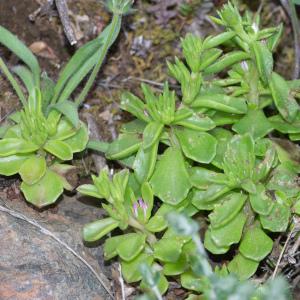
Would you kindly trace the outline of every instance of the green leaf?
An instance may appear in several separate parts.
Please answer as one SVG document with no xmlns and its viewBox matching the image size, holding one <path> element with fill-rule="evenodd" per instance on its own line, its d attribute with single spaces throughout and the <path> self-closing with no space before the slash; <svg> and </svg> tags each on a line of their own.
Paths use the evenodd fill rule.
<svg viewBox="0 0 300 300">
<path fill-rule="evenodd" d="M 257 213 L 261 215 L 269 215 L 273 207 L 273 202 L 271 198 L 267 193 L 263 185 L 261 184 L 260 184 L 256 186 L 257 192 L 256 194 L 250 194 L 249 197 L 252 209 Z"/>
<path fill-rule="evenodd" d="M 167 225 L 167 223 L 164 216 L 160 215 L 156 215 L 152 217 L 145 226 L 146 229 L 151 232 L 160 232 L 166 229 Z"/>
<path fill-rule="evenodd" d="M 89 138 L 88 133 L 88 129 L 86 125 L 82 122 L 80 122 L 80 127 L 74 135 L 64 140 L 64 141 L 71 149 L 73 153 L 84 151 L 87 146 L 87 145 Z"/>
<path fill-rule="evenodd" d="M 208 229 L 205 233 L 204 244 L 205 248 L 210 252 L 214 254 L 222 254 L 227 253 L 230 247 L 228 246 L 224 246 L 222 247 L 217 245 L 213 240 L 211 235 L 211 231 Z"/>
<path fill-rule="evenodd" d="M 88 242 L 93 242 L 98 240 L 119 226 L 119 222 L 109 217 L 110 218 L 106 218 L 99 220 L 93 222 L 85 225 L 83 229 L 83 239 Z"/>
<path fill-rule="evenodd" d="M 207 131 L 213 129 L 215 126 L 215 124 L 209 117 L 194 113 L 193 114 L 193 115 L 181 120 L 172 122 L 174 123 L 174 124 L 182 126 L 189 129 L 200 131 Z"/>
<path fill-rule="evenodd" d="M 126 235 L 125 239 L 118 244 L 117 248 L 117 252 L 120 257 L 125 261 L 130 261 L 136 258 L 143 249 L 144 249 L 146 241 L 146 235 L 137 233 L 130 233 Z"/>
<path fill-rule="evenodd" d="M 19 57 L 31 70 L 34 75 L 34 80 L 38 88 L 39 85 L 40 75 L 40 68 L 38 62 L 36 58 L 28 48 L 14 35 L 6 29 L 4 27 L 0 26 L 0 43 L 2 44 Z"/>
<path fill-rule="evenodd" d="M 222 50 L 217 48 L 213 48 L 206 50 L 202 52 L 201 56 L 201 60 L 200 71 L 202 71 L 206 69 L 206 68 L 212 64 L 221 56 L 222 52 Z"/>
<path fill-rule="evenodd" d="M 281 116 L 282 115 L 277 115 L 273 116 L 268 119 L 274 128 L 280 132 L 284 133 L 295 134 L 300 133 L 300 121 L 299 114 L 298 114 L 295 120 L 291 123 L 286 122 Z"/>
<path fill-rule="evenodd" d="M 170 262 L 174 263 L 177 261 L 181 254 L 183 245 L 184 245 L 184 241 L 182 238 L 176 237 L 172 237 L 168 238 L 163 238 L 156 243 L 154 245 L 154 258 L 156 258 L 164 262 Z"/>
<path fill-rule="evenodd" d="M 254 143 L 253 138 L 247 134 L 242 136 L 237 135 L 233 137 L 227 145 L 227 149 L 224 155 L 223 166 L 225 174 L 234 182 L 238 184 L 247 179 L 252 179 L 254 172 L 255 160 Z"/>
<path fill-rule="evenodd" d="M 137 151 L 141 145 L 141 141 L 137 134 L 133 134 L 121 134 L 118 139 L 112 142 L 109 146 L 106 153 L 106 157 L 109 159 L 113 160 L 117 159 L 121 159 L 129 156 Z"/>
<path fill-rule="evenodd" d="M 224 226 L 217 229 L 211 228 L 210 233 L 211 238 L 215 244 L 219 247 L 228 247 L 239 242 L 241 238 L 244 226 L 247 218 L 245 214 L 241 212 L 232 220 Z"/>
<path fill-rule="evenodd" d="M 203 191 L 197 190 L 195 189 L 192 196 L 192 204 L 198 208 L 200 210 L 212 210 L 215 206 L 219 199 L 217 199 L 231 190 L 231 188 L 226 185 L 220 184 L 211 184 L 207 190 Z"/>
<path fill-rule="evenodd" d="M 217 61 L 213 64 L 206 68 L 204 72 L 205 75 L 208 75 L 220 72 L 230 66 L 236 63 L 250 58 L 249 54 L 245 52 L 241 51 L 233 51 L 224 55 Z"/>
<path fill-rule="evenodd" d="M 159 276 L 158 278 L 157 287 L 161 295 L 165 294 L 169 287 L 169 283 L 166 277 L 161 272 L 157 275 Z M 141 281 L 140 288 L 143 290 L 148 291 L 149 289 L 149 285 L 147 285 L 143 277 L 142 283 Z"/>
<path fill-rule="evenodd" d="M 136 119 L 132 121 L 127 123 L 123 124 L 120 130 L 123 133 L 131 133 L 142 134 L 144 130 L 147 125 L 147 123 L 138 119 Z"/>
<path fill-rule="evenodd" d="M 78 128 L 79 124 L 78 108 L 75 103 L 67 100 L 63 101 L 62 101 L 48 107 L 56 110 L 63 114 L 71 123 L 75 128 Z"/>
<path fill-rule="evenodd" d="M 49 170 L 47 170 L 44 176 L 36 183 L 32 185 L 28 185 L 28 184 L 22 181 L 21 189 L 24 194 L 27 201 L 31 203 L 35 206 L 41 208 L 54 203 L 63 192 L 63 183 L 59 176 L 53 172 Z"/>
<path fill-rule="evenodd" d="M 288 85 L 284 78 L 283 78 L 278 74 L 274 72 L 273 71 L 270 83 L 270 89 L 276 106 L 282 116 L 285 120 L 289 122 L 293 122 L 294 121 L 299 110 L 299 106 L 297 102 L 290 94 L 290 90 Z"/>
<path fill-rule="evenodd" d="M 163 271 L 165 275 L 170 276 L 174 276 L 182 274 L 188 267 L 188 263 L 185 255 L 182 254 L 178 259 L 176 262 L 168 262 L 164 264 Z"/>
<path fill-rule="evenodd" d="M 251 50 L 253 51 L 256 61 L 257 69 L 258 67 L 259 74 L 264 84 L 268 83 L 272 73 L 273 69 L 273 59 L 272 54 L 268 48 L 264 43 L 256 41 L 254 41 L 251 46 Z"/>
<path fill-rule="evenodd" d="M 218 173 L 201 167 L 194 167 L 189 169 L 190 179 L 191 182 L 193 186 L 199 189 L 203 190 L 207 190 L 212 183 L 221 184 L 226 184 L 227 180 L 226 176 L 222 173 Z"/>
<path fill-rule="evenodd" d="M 189 176 L 186 167 L 185 162 L 180 150 L 172 147 L 169 147 L 164 153 L 160 161 L 158 162 L 153 175 L 150 182 L 152 186 L 155 195 L 160 198 L 163 202 L 175 205 L 179 203 L 185 199 L 191 187 L 191 184 L 189 180 Z"/>
<path fill-rule="evenodd" d="M 105 260 L 108 260 L 114 257 L 118 254 L 117 251 L 117 249 L 118 245 L 126 239 L 126 235 L 117 235 L 119 236 L 114 236 L 106 239 L 104 245 L 103 249 L 104 255 Z"/>
<path fill-rule="evenodd" d="M 46 165 L 46 161 L 44 157 L 33 156 L 33 157 L 28 158 L 22 165 L 19 171 L 21 177 L 23 181 L 29 185 L 31 185 L 37 183 L 44 175 L 46 171 L 47 166 Z"/>
<path fill-rule="evenodd" d="M 153 173 L 156 164 L 158 147 L 158 142 L 154 144 L 149 148 L 145 150 L 143 147 L 140 147 L 136 155 L 133 165 L 134 173 L 136 177 L 137 180 L 141 183 L 148 181 L 151 177 Z"/>
<path fill-rule="evenodd" d="M 73 155 L 71 147 L 66 143 L 62 141 L 58 140 L 48 140 L 44 146 L 43 148 L 48 152 L 62 160 L 66 161 L 67 160 L 71 160 L 73 157 Z"/>
<path fill-rule="evenodd" d="M 1 175 L 10 176 L 18 173 L 20 168 L 22 165 L 30 156 L 26 155 L 9 155 L 11 156 L 0 157 L 0 173 Z"/>
<path fill-rule="evenodd" d="M 267 185 L 267 189 L 272 190 L 279 191 L 283 193 L 287 196 L 290 197 L 294 197 L 298 196 L 300 190 L 299 188 L 298 181 L 298 177 L 296 172 L 288 167 L 288 164 L 281 164 L 272 172 L 272 176 Z"/>
<path fill-rule="evenodd" d="M 122 94 L 121 103 L 120 105 L 122 109 L 130 113 L 134 116 L 143 121 L 148 122 L 151 120 L 145 112 L 145 105 L 139 98 L 134 95 L 130 93 L 126 92 L 127 93 Z"/>
<path fill-rule="evenodd" d="M 211 133 L 217 140 L 217 145 L 216 154 L 212 162 L 212 164 L 221 169 L 223 168 L 223 159 L 225 154 L 226 148 L 227 150 L 227 145 L 230 141 L 233 135 L 230 131 L 222 128 L 215 128 L 215 129 L 211 131 Z"/>
<path fill-rule="evenodd" d="M 188 271 L 188 272 L 183 273 L 180 278 L 180 280 L 182 287 L 186 288 L 186 289 L 195 291 L 200 293 L 205 291 L 207 288 L 207 282 L 205 281 L 205 277 L 201 276 L 201 277 L 196 276 L 192 271 Z"/>
<path fill-rule="evenodd" d="M 146 150 L 155 144 L 159 139 L 162 132 L 164 128 L 164 125 L 161 123 L 154 122 L 150 122 L 146 127 L 143 133 L 143 148 Z"/>
<path fill-rule="evenodd" d="M 234 31 L 226 31 L 228 32 L 223 32 L 215 36 L 209 36 L 205 39 L 203 44 L 203 48 L 206 49 L 212 48 L 220 45 L 232 39 L 236 34 Z"/>
<path fill-rule="evenodd" d="M 77 189 L 78 192 L 83 195 L 87 195 L 93 197 L 101 199 L 105 197 L 104 196 L 100 194 L 96 186 L 91 184 L 82 184 L 84 185 L 80 185 Z"/>
<path fill-rule="evenodd" d="M 0 140 L 0 157 L 11 156 L 9 155 L 20 154 L 30 153 L 39 149 L 39 147 L 33 143 L 22 139 L 16 138 L 7 138 Z"/>
<path fill-rule="evenodd" d="M 60 74 L 55 89 L 55 94 L 53 98 L 53 101 L 55 104 L 60 93 L 68 81 L 80 68 L 84 63 L 87 60 L 96 53 L 96 52 L 103 43 L 103 38 L 101 37 L 97 37 L 97 38 L 87 43 L 78 49 L 72 57 L 68 62 Z M 109 29 L 109 26 L 105 28 L 106 34 Z"/>
<path fill-rule="evenodd" d="M 265 137 L 267 134 L 273 130 L 273 127 L 265 116 L 263 111 L 261 110 L 249 110 L 247 114 L 240 120 L 236 123 L 234 125 L 232 128 L 234 131 L 241 135 L 249 132 L 255 141 L 256 140 Z"/>
<path fill-rule="evenodd" d="M 245 280 L 251 277 L 256 271 L 258 267 L 259 263 L 253 260 L 246 258 L 241 254 L 237 254 L 234 258 L 228 265 L 227 267 L 230 273 L 234 273 L 240 280 Z"/>
<path fill-rule="evenodd" d="M 266 216 L 260 215 L 260 221 L 262 225 L 263 228 L 272 232 L 285 232 L 288 226 L 290 219 L 291 215 L 290 208 L 283 204 L 281 204 L 277 202 L 275 202 L 271 211 L 269 215 Z"/>
<path fill-rule="evenodd" d="M 139 281 L 142 279 L 142 276 L 139 268 L 142 263 L 146 263 L 150 267 L 153 261 L 153 257 L 151 255 L 144 253 L 142 253 L 139 255 L 134 259 L 130 261 L 121 261 L 121 264 L 122 274 L 124 278 L 127 283 L 131 283 Z"/>
<path fill-rule="evenodd" d="M 244 114 L 248 111 L 247 110 L 246 100 L 242 98 L 234 97 L 222 94 L 209 94 L 205 95 L 201 95 L 197 97 L 196 98 L 191 105 L 191 107 L 196 108 L 209 108 L 222 111 L 225 112 L 239 114 Z"/>
<path fill-rule="evenodd" d="M 34 93 L 36 86 L 34 81 L 33 74 L 27 67 L 21 66 L 17 66 L 12 69 L 14 73 L 16 73 L 20 78 L 24 84 L 28 92 L 28 95 Z"/>
<path fill-rule="evenodd" d="M 246 201 L 247 197 L 246 195 L 239 193 L 235 193 L 233 192 L 223 198 L 223 200 L 222 204 L 217 204 L 214 210 L 209 216 L 212 228 L 216 229 L 224 226 L 234 219 L 235 217 L 240 211 L 244 205 L 245 201 Z"/>
<path fill-rule="evenodd" d="M 257 227 L 253 228 L 248 229 L 248 230 L 243 238 L 241 243 L 239 247 L 239 250 L 244 257 L 258 262 L 262 260 L 272 251 L 273 243 L 272 239 L 267 235 L 264 232 L 261 228 Z"/>
<path fill-rule="evenodd" d="M 216 153 L 217 141 L 213 136 L 207 133 L 194 131 L 194 130 L 185 129 L 183 130 L 176 130 L 176 134 L 179 139 L 182 149 L 185 155 L 195 161 L 202 163 L 210 163 L 213 159 Z"/>
</svg>

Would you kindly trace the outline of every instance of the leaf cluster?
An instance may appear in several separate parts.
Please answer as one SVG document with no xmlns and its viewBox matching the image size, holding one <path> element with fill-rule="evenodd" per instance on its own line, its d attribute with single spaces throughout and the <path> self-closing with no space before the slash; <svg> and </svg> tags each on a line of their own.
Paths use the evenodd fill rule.
<svg viewBox="0 0 300 300">
<path fill-rule="evenodd" d="M 55 202 L 65 189 L 70 190 L 74 188 L 66 179 L 68 173 L 75 168 L 63 162 L 72 160 L 74 153 L 83 151 L 86 147 L 88 140 L 88 133 L 87 126 L 79 120 L 78 108 L 85 98 L 94 81 L 109 48 L 116 39 L 120 30 L 121 22 L 121 15 L 129 10 L 131 1 L 110 1 L 109 6 L 114 14 L 112 21 L 97 38 L 80 47 L 60 73 L 56 84 L 46 74 L 42 73 L 37 59 L 27 47 L 14 35 L 0 25 L 0 42 L 18 57 L 21 64 L 12 68 L 13 75 L 0 56 L 0 68 L 15 90 L 22 105 L 22 109 L 9 117 L 9 124 L 0 128 L 0 174 L 7 176 L 19 174 L 22 180 L 21 189 L 27 201 L 38 207 L 43 207 Z M 90 71 L 91 74 L 83 89 L 73 102 L 71 95 Z M 18 81 L 20 81 L 26 89 L 25 93 Z"/>
<path fill-rule="evenodd" d="M 141 261 L 158 270 L 160 277 L 157 287 L 163 293 L 168 286 L 167 276 L 177 277 L 184 288 L 200 293 L 207 291 L 209 283 L 207 276 L 201 277 L 195 269 L 195 252 L 197 247 L 189 232 L 179 236 L 166 222 L 165 215 L 169 212 L 183 212 L 194 219 L 200 211 L 208 213 L 208 227 L 205 233 L 204 245 L 207 250 L 215 255 L 224 254 L 235 248 L 232 260 L 217 272 L 224 274 L 234 274 L 241 280 L 250 278 L 256 271 L 260 262 L 269 255 L 273 247 L 272 233 L 285 232 L 292 224 L 292 215 L 300 213 L 298 176 L 299 168 L 299 150 L 294 142 L 300 140 L 299 81 L 288 81 L 274 71 L 273 53 L 279 41 L 282 31 L 282 26 L 260 29 L 260 17 L 249 13 L 241 16 L 237 8 L 229 2 L 218 13 L 219 17 L 211 19 L 223 28 L 223 33 L 203 39 L 189 33 L 182 41 L 183 59 L 175 58 L 174 63 L 168 62 L 169 74 L 176 79 L 181 87 L 181 93 L 170 90 L 167 82 L 161 94 L 155 94 L 148 85 L 142 84 L 144 100 L 126 91 L 122 97 L 121 107 L 134 116 L 134 120 L 124 125 L 118 139 L 109 144 L 90 142 L 89 147 L 104 152 L 108 159 L 117 160 L 128 169 L 122 192 L 114 183 L 116 175 L 112 179 L 112 189 L 106 174 L 105 184 L 102 172 L 97 180 L 110 189 L 110 194 L 104 194 L 97 186 L 96 177 L 93 186 L 78 188 L 81 193 L 106 199 L 109 204 L 103 205 L 109 215 L 109 225 L 105 225 L 106 219 L 97 221 L 100 227 L 93 227 L 92 238 L 97 240 L 118 226 L 125 233 L 105 240 L 105 257 L 109 259 L 118 255 L 121 261 L 123 276 L 128 283 L 143 279 L 138 267 Z M 85 226 L 85 238 L 90 234 L 90 225 Z"/>
</svg>

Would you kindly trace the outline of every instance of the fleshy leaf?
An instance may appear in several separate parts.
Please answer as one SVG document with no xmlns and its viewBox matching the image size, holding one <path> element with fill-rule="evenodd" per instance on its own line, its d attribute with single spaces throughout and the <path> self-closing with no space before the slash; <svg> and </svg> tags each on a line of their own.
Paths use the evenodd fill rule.
<svg viewBox="0 0 300 300">
<path fill-rule="evenodd" d="M 217 141 L 213 136 L 207 133 L 203 132 L 198 132 L 194 130 L 185 129 L 183 130 L 177 130 L 176 133 L 179 139 L 182 148 L 184 153 L 187 157 L 192 159 L 195 161 L 202 163 L 210 163 L 213 159 L 216 153 Z"/>
<path fill-rule="evenodd" d="M 194 167 L 189 169 L 190 179 L 192 185 L 198 189 L 205 190 L 207 190 L 212 183 L 221 184 L 226 184 L 227 180 L 226 176 L 222 173 L 218 173 L 201 167 Z"/>
<path fill-rule="evenodd" d="M 143 133 L 143 148 L 146 150 L 156 143 L 158 141 L 161 134 L 163 130 L 164 126 L 163 124 L 156 122 L 150 122 L 146 127 Z"/>
<path fill-rule="evenodd" d="M 271 211 L 273 207 L 273 202 L 271 198 L 267 193 L 263 185 L 261 184 L 260 184 L 256 186 L 257 192 L 256 194 L 250 194 L 249 197 L 252 209 L 257 213 L 261 215 L 268 215 Z"/>
<path fill-rule="evenodd" d="M 255 161 L 254 143 L 253 138 L 247 134 L 242 136 L 238 135 L 234 136 L 228 144 L 226 152 L 225 152 L 223 164 L 224 172 L 232 181 L 238 184 L 247 179 L 252 179 L 254 171 Z"/>
<path fill-rule="evenodd" d="M 268 134 L 273 128 L 271 124 L 265 116 L 262 110 L 249 110 L 247 114 L 235 124 L 232 128 L 234 131 L 240 134 L 244 134 L 249 132 L 252 136 L 254 140 L 256 140 L 260 138 L 262 138 Z"/>
<path fill-rule="evenodd" d="M 89 242 L 93 242 L 98 240 L 119 226 L 119 222 L 115 220 L 112 218 L 104 218 L 106 219 L 101 219 L 85 225 L 83 229 L 83 237 L 85 241 Z"/>
<path fill-rule="evenodd" d="M 239 247 L 239 250 L 243 256 L 247 258 L 258 262 L 264 259 L 271 251 L 273 246 L 273 242 L 271 238 L 267 235 L 264 232 L 261 228 L 257 227 L 256 228 L 252 228 L 248 229 L 248 230 L 243 238 L 241 243 Z"/>
<path fill-rule="evenodd" d="M 136 155 L 133 165 L 134 173 L 136 177 L 137 180 L 141 183 L 148 181 L 151 177 L 153 173 L 156 163 L 158 147 L 158 142 L 157 142 L 147 149 L 140 147 Z"/>
<path fill-rule="evenodd" d="M 240 211 L 244 205 L 245 202 L 247 197 L 246 195 L 239 193 L 232 193 L 223 198 L 223 200 L 222 204 L 217 205 L 214 210 L 209 216 L 212 228 L 216 229 L 224 226 L 234 219 L 235 217 Z"/>
<path fill-rule="evenodd" d="M 192 271 L 188 271 L 188 272 L 183 273 L 180 278 L 181 286 L 187 289 L 199 292 L 202 292 L 207 289 L 207 284 L 205 280 L 205 277 L 201 276 L 201 277 L 195 275 Z"/>
<path fill-rule="evenodd" d="M 105 259 L 108 260 L 114 257 L 118 254 L 117 251 L 117 249 L 118 245 L 126 239 L 126 235 L 117 235 L 119 236 L 114 236 L 106 239 L 104 245 L 103 250 Z"/>
<path fill-rule="evenodd" d="M 146 239 L 146 235 L 137 233 L 129 233 L 123 241 L 119 243 L 117 247 L 117 251 L 118 255 L 123 259 L 121 260 L 130 261 L 137 257 L 140 252 L 142 251 L 145 246 Z"/>
<path fill-rule="evenodd" d="M 24 182 L 23 181 L 21 185 L 21 189 L 24 194 L 27 201 L 40 208 L 51 204 L 55 202 L 62 193 L 63 191 L 63 183 L 58 175 L 51 171 L 47 170 L 44 176 L 36 183 L 32 185 L 29 185 Z"/>
<path fill-rule="evenodd" d="M 63 141 L 71 148 L 73 153 L 79 152 L 83 151 L 86 147 L 88 142 L 89 137 L 88 134 L 88 130 L 87 126 L 83 123 L 81 121 L 80 126 L 80 127 L 77 131 L 73 136 Z"/>
<path fill-rule="evenodd" d="M 139 281 L 142 279 L 142 276 L 139 268 L 142 263 L 146 263 L 147 265 L 152 266 L 151 265 L 153 261 L 153 257 L 151 255 L 144 253 L 142 253 L 139 255 L 134 259 L 130 261 L 122 261 L 121 264 L 122 270 L 122 274 L 124 278 L 127 283 L 131 283 Z"/>
<path fill-rule="evenodd" d="M 62 160 L 66 161 L 67 160 L 71 160 L 73 157 L 73 155 L 71 147 L 66 143 L 62 141 L 56 140 L 48 140 L 44 146 L 44 149 L 48 152 Z"/>
<path fill-rule="evenodd" d="M 276 106 L 282 116 L 285 120 L 289 122 L 293 122 L 295 120 L 296 116 L 299 111 L 299 106 L 295 99 L 290 95 L 290 92 L 289 87 L 286 81 L 278 74 L 274 72 L 273 71 L 270 83 L 270 87 L 273 98 Z"/>
<path fill-rule="evenodd" d="M 121 134 L 118 139 L 114 141 L 110 144 L 106 153 L 107 158 L 112 159 L 121 159 L 129 156 L 137 151 L 141 145 L 141 141 L 138 136 L 139 135 L 133 134 Z"/>
<path fill-rule="evenodd" d="M 210 252 L 214 254 L 223 254 L 229 251 L 229 246 L 225 246 L 221 247 L 216 244 L 212 239 L 211 233 L 210 230 L 207 230 L 205 233 L 204 244 L 205 248 Z"/>
<path fill-rule="evenodd" d="M 22 165 L 30 156 L 26 155 L 9 155 L 11 156 L 0 157 L 0 173 L 1 175 L 10 176 L 18 173 L 20 168 Z"/>
<path fill-rule="evenodd" d="M 155 195 L 160 198 L 163 202 L 175 205 L 179 203 L 185 199 L 191 187 L 191 184 L 189 179 L 189 175 L 186 168 L 185 162 L 180 150 L 172 147 L 169 147 L 164 153 L 160 161 L 158 162 L 153 175 L 150 182 L 152 186 Z"/>
<path fill-rule="evenodd" d="M 253 260 L 246 258 L 241 254 L 237 254 L 234 258 L 228 265 L 227 267 L 230 273 L 234 273 L 240 280 L 245 280 L 251 277 L 256 271 L 258 267 L 259 263 Z"/>
<path fill-rule="evenodd" d="M 30 153 L 35 151 L 39 149 L 39 147 L 33 143 L 22 139 L 16 138 L 6 138 L 1 140 L 0 141 L 0 157 L 3 157 L 11 155 L 18 154 Z"/>
<path fill-rule="evenodd" d="M 247 218 L 245 214 L 243 213 L 239 213 L 236 217 L 227 224 L 224 226 L 217 229 L 212 229 L 210 230 L 210 234 L 211 238 L 215 244 L 219 247 L 228 247 L 240 241 L 245 223 Z"/>
<path fill-rule="evenodd" d="M 44 157 L 33 156 L 33 157 L 28 158 L 22 165 L 19 171 L 21 177 L 23 181 L 29 185 L 35 184 L 37 182 L 43 177 L 46 171 L 47 166 L 46 165 L 46 161 Z"/>
<path fill-rule="evenodd" d="M 164 262 L 170 262 L 175 263 L 178 259 L 181 253 L 184 243 L 183 239 L 178 238 L 174 237 L 169 237 L 171 238 L 163 238 L 157 242 L 154 246 L 154 257 Z"/>
<path fill-rule="evenodd" d="M 281 204 L 277 202 L 275 202 L 271 211 L 269 215 L 265 216 L 260 215 L 260 221 L 262 225 L 263 228 L 272 232 L 285 232 L 288 226 L 290 218 L 291 213 L 290 212 L 290 208 L 283 204 Z"/>
</svg>

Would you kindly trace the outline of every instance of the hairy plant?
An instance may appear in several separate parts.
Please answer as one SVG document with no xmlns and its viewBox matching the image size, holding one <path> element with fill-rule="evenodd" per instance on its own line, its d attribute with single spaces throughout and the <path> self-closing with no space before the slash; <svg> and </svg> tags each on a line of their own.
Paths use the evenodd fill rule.
<svg viewBox="0 0 300 300">
<path fill-rule="evenodd" d="M 121 107 L 134 116 L 135 120 L 123 125 L 118 139 L 109 144 L 90 140 L 88 147 L 105 153 L 108 159 L 118 160 L 130 170 L 116 174 L 112 180 L 113 188 L 107 183 L 111 180 L 106 173 L 94 178 L 94 185 L 79 187 L 81 193 L 106 199 L 110 205 L 102 204 L 111 218 L 97 221 L 85 227 L 83 238 L 97 240 L 118 226 L 125 233 L 105 240 L 105 257 L 109 259 L 119 255 L 124 278 L 128 283 L 142 280 L 142 275 L 138 266 L 142 262 L 159 270 L 160 276 L 156 286 L 162 293 L 168 289 L 168 275 L 177 278 L 183 287 L 198 293 L 204 293 L 207 289 L 207 276 L 201 277 L 191 266 L 191 256 L 196 246 L 191 236 L 178 235 L 167 223 L 165 215 L 170 212 L 183 212 L 194 219 L 199 213 L 208 214 L 208 227 L 205 233 L 204 246 L 210 252 L 216 255 L 228 253 L 233 258 L 217 272 L 224 274 L 234 274 L 241 280 L 249 278 L 256 272 L 260 262 L 269 255 L 273 247 L 272 233 L 283 233 L 293 226 L 293 214 L 300 214 L 300 191 L 298 174 L 300 170 L 298 146 L 294 142 L 300 140 L 299 81 L 288 81 L 273 70 L 273 54 L 282 32 L 282 25 L 261 30 L 259 16 L 247 13 L 242 17 L 235 6 L 229 3 L 218 13 L 220 17 L 211 19 L 224 28 L 221 34 L 203 39 L 189 33 L 182 41 L 184 61 L 176 57 L 174 63 L 168 62 L 170 74 L 181 84 L 181 94 L 171 91 L 166 83 L 162 93 L 157 95 L 146 85 L 142 85 L 145 101 L 126 91 L 122 97 Z M 143 279 L 140 286 L 146 286 Z M 110 190 L 104 194 L 104 188 Z"/>
<path fill-rule="evenodd" d="M 38 207 L 42 207 L 54 203 L 62 193 L 64 189 L 72 190 L 73 188 L 66 178 L 67 173 L 71 171 L 74 167 L 63 162 L 72 160 L 74 153 L 83 151 L 86 147 L 88 140 L 88 131 L 86 125 L 78 119 L 78 107 L 84 100 L 95 79 L 109 48 L 117 37 L 120 30 L 122 14 L 128 12 L 131 1 L 113 0 L 108 2 L 108 8 L 113 12 L 113 18 L 111 22 L 98 37 L 80 48 L 69 61 L 61 72 L 56 85 L 45 73 L 41 73 L 40 67 L 36 58 L 28 48 L 15 36 L 0 25 L 0 43 L 4 45 L 20 59 L 23 64 L 16 66 L 12 70 L 21 81 L 26 89 L 26 96 L 17 81 L 9 70 L 0 56 L 0 68 L 15 90 L 22 104 L 22 109 L 10 116 L 11 125 L 0 128 L 0 175 L 10 176 L 19 173 L 22 180 L 21 189 L 27 201 Z M 71 100 L 71 95 L 90 71 L 92 71 L 83 89 L 74 101 Z"/>
</svg>

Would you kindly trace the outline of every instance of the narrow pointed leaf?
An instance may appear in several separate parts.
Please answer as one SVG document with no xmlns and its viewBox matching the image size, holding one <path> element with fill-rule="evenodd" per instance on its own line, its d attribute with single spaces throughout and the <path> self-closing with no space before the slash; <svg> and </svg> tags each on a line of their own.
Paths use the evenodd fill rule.
<svg viewBox="0 0 300 300">
<path fill-rule="evenodd" d="M 84 226 L 83 231 L 83 237 L 85 241 L 89 242 L 93 242 L 98 240 L 119 226 L 119 222 L 111 218 L 106 218 L 104 219 L 98 220 L 88 224 Z"/>
</svg>

